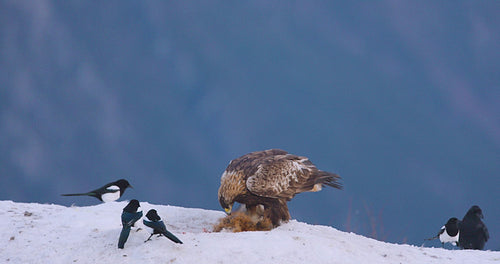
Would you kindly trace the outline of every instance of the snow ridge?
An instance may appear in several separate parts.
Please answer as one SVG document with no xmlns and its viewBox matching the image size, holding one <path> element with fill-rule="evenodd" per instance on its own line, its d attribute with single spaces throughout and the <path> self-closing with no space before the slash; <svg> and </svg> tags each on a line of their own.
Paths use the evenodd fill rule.
<svg viewBox="0 0 500 264">
<path fill-rule="evenodd" d="M 138 220 L 140 230 L 132 230 L 124 249 L 117 249 L 118 238 L 121 228 L 120 215 L 127 202 L 115 202 L 83 207 L 69 207 L 54 205 L 0 201 L 0 262 L 5 263 L 185 263 L 354 263 L 494 263 L 500 263 L 500 252 L 494 251 L 450 250 L 438 248 L 427 248 L 381 242 L 352 233 L 343 232 L 331 227 L 303 223 L 293 220 L 271 231 L 232 233 L 228 232 L 214 233 L 210 232 L 213 226 L 225 213 L 218 211 L 141 203 L 144 212 L 154 208 L 165 222 L 167 229 L 181 239 L 185 244 L 176 244 L 163 237 L 153 237 L 151 241 L 144 243 L 149 234 Z"/>
</svg>

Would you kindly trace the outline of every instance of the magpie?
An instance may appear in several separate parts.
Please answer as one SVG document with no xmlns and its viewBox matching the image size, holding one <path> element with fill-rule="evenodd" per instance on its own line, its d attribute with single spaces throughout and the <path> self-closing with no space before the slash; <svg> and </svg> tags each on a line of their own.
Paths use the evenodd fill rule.
<svg viewBox="0 0 500 264">
<path fill-rule="evenodd" d="M 481 219 L 484 218 L 482 211 L 478 205 L 473 205 L 468 211 L 459 225 L 460 234 L 459 241 L 459 246 L 463 249 L 475 249 L 482 250 L 486 242 L 489 238 L 489 234 L 488 230 L 486 226 Z"/>
<path fill-rule="evenodd" d="M 451 217 L 447 222 L 440 230 L 436 236 L 432 238 L 425 240 L 432 240 L 438 238 L 441 242 L 444 247 L 445 242 L 446 243 L 450 243 L 455 246 L 457 246 L 459 238 L 460 233 L 458 227 L 458 225 L 460 221 L 455 217 Z"/>
<path fill-rule="evenodd" d="M 159 236 L 163 235 L 173 241 L 173 242 L 182 244 L 182 241 L 180 240 L 174 235 L 167 230 L 165 225 L 164 222 L 163 222 L 155 209 L 150 209 L 146 215 L 147 220 L 143 218 L 143 223 L 147 228 L 150 232 L 151 234 L 147 240 L 143 242 L 145 242 L 149 241 L 154 234 L 159 234 Z"/>
<path fill-rule="evenodd" d="M 95 197 L 101 201 L 106 202 L 116 201 L 118 199 L 122 196 L 126 188 L 130 187 L 132 188 L 128 181 L 124 179 L 120 179 L 120 180 L 113 182 L 107 184 L 99 188 L 89 192 L 85 193 L 63 194 L 61 196 L 90 196 Z"/>
<path fill-rule="evenodd" d="M 122 227 L 122 229 L 119 238 L 118 244 L 118 248 L 124 249 L 124 245 L 127 240 L 132 226 L 134 226 L 135 222 L 139 220 L 143 215 L 143 214 L 142 210 L 138 210 L 140 209 L 140 205 L 138 200 L 134 199 L 128 203 L 126 207 L 125 206 L 121 215 Z"/>
</svg>

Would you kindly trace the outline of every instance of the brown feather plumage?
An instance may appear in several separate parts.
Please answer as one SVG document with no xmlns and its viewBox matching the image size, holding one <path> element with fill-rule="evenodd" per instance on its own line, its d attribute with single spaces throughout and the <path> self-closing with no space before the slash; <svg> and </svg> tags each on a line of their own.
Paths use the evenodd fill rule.
<svg viewBox="0 0 500 264">
<path fill-rule="evenodd" d="M 278 226 L 283 221 L 288 221 L 290 218 L 286 202 L 292 199 L 296 194 L 311 191 L 319 191 L 324 184 L 341 190 L 342 186 L 339 182 L 340 178 L 337 174 L 327 172 L 319 170 L 316 167 L 308 158 L 287 153 L 286 151 L 275 149 L 253 152 L 232 160 L 222 175 L 221 180 L 221 185 L 219 189 L 219 201 L 222 207 L 230 211 L 234 202 L 245 204 L 247 208 L 251 212 L 257 205 L 264 205 L 264 217 L 269 218 L 274 226 Z"/>
</svg>

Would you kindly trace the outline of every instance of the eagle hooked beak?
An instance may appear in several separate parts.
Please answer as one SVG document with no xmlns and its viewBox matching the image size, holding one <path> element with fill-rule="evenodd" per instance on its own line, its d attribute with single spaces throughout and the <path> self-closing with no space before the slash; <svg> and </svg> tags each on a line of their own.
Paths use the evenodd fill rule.
<svg viewBox="0 0 500 264">
<path fill-rule="evenodd" d="M 231 213 L 232 209 L 232 205 L 230 205 L 226 208 L 224 208 L 225 212 L 229 215 Z"/>
</svg>

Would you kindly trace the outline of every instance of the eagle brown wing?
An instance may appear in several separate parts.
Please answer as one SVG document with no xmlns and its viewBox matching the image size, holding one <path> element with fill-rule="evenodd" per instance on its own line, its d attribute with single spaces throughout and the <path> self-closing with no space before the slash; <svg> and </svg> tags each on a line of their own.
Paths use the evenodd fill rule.
<svg viewBox="0 0 500 264">
<path fill-rule="evenodd" d="M 260 163 L 252 176 L 247 179 L 246 184 L 248 190 L 255 195 L 273 198 L 283 198 L 290 200 L 298 193 L 312 190 L 315 183 L 314 174 L 313 176 L 314 171 L 318 171 L 314 165 L 306 158 L 290 154 L 284 155 L 270 156 L 266 159 L 262 159 Z"/>
<path fill-rule="evenodd" d="M 226 172 L 232 172 L 230 171 L 240 172 L 247 177 L 254 175 L 257 170 L 259 165 L 266 162 L 266 160 L 272 160 L 274 156 L 280 155 L 284 155 L 288 154 L 287 152 L 279 149 L 269 149 L 271 150 L 258 151 L 249 153 L 231 161 L 226 169 Z"/>
</svg>

